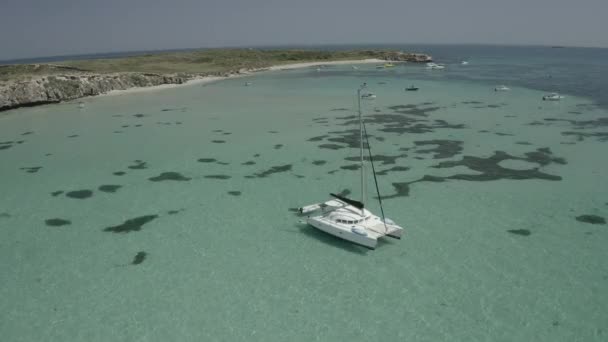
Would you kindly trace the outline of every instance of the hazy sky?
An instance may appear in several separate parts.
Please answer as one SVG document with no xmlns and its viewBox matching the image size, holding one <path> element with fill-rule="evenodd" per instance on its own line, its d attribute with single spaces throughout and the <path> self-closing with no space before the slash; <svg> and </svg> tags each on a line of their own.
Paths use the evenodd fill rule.
<svg viewBox="0 0 608 342">
<path fill-rule="evenodd" d="M 568 45 L 608 47 L 608 0 L 325 0 L 221 0 L 217 1 L 187 0 L 0 0 L 0 60 L 43 56 L 121 51 L 245 45 L 384 43 L 471 43 Z"/>
</svg>

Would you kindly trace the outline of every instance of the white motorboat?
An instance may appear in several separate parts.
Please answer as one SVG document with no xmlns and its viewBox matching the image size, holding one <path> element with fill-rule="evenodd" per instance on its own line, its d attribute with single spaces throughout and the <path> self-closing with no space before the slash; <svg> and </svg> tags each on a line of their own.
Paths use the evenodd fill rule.
<svg viewBox="0 0 608 342">
<path fill-rule="evenodd" d="M 501 91 L 510 91 L 510 88 L 509 88 L 504 85 L 500 85 L 496 87 L 495 86 L 494 91 L 498 92 Z"/>
<path fill-rule="evenodd" d="M 564 98 L 565 97 L 560 95 L 557 93 L 553 93 L 546 95 L 542 97 L 542 100 L 545 101 L 558 101 Z"/>
<path fill-rule="evenodd" d="M 356 66 L 352 66 L 353 71 L 354 70 L 358 70 L 359 68 Z"/>
<path fill-rule="evenodd" d="M 430 70 L 441 70 L 445 68 L 445 66 L 440 64 L 432 63 L 434 62 L 430 62 L 426 64 L 426 68 Z"/>
<path fill-rule="evenodd" d="M 245 84 L 243 85 L 247 86 L 251 86 L 252 84 L 252 82 L 245 82 Z"/>
<path fill-rule="evenodd" d="M 467 61 L 463 61 L 462 60 L 461 65 L 467 65 L 470 63 Z"/>
<path fill-rule="evenodd" d="M 375 94 L 371 93 L 363 93 L 365 94 L 361 94 L 360 97 L 362 99 L 376 99 L 377 96 Z"/>
<path fill-rule="evenodd" d="M 321 203 L 317 203 L 305 206 L 298 209 L 300 213 L 307 216 L 306 223 L 322 231 L 351 242 L 374 250 L 380 237 L 388 236 L 399 240 L 403 233 L 403 228 L 384 216 L 381 198 L 376 180 L 376 188 L 380 206 L 382 218 L 374 214 L 365 208 L 364 202 L 365 196 L 365 189 L 364 147 L 364 138 L 369 154 L 369 158 L 375 178 L 375 170 L 373 166 L 373 160 L 365 127 L 362 117 L 361 104 L 361 87 L 357 91 L 360 138 L 361 201 L 357 201 L 338 194 L 330 194 L 333 198 Z"/>
</svg>

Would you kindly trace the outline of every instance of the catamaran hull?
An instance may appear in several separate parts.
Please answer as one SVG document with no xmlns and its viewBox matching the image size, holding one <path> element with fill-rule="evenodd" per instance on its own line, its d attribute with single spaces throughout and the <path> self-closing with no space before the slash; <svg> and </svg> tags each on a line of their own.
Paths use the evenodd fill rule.
<svg viewBox="0 0 608 342">
<path fill-rule="evenodd" d="M 401 238 L 401 232 L 398 233 L 394 232 L 396 233 L 387 234 L 386 236 L 396 239 L 400 240 Z"/>
<path fill-rule="evenodd" d="M 367 236 L 361 235 L 341 229 L 332 226 L 316 220 L 308 220 L 308 224 L 324 232 L 367 248 L 371 249 L 375 249 L 377 244 L 377 239 Z"/>
</svg>

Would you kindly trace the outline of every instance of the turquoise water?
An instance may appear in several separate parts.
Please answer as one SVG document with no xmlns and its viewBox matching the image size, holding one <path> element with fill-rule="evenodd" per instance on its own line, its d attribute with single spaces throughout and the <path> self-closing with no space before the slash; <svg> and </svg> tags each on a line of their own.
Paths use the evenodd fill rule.
<svg viewBox="0 0 608 342">
<path fill-rule="evenodd" d="M 247 78 L 254 86 L 243 87 L 244 78 L 151 92 L 86 99 L 84 110 L 70 103 L 10 111 L 0 117 L 0 142 L 13 141 L 0 151 L 0 256 L 1 334 L 9 341 L 212 341 L 216 340 L 275 341 L 371 341 L 604 341 L 608 333 L 608 226 L 579 221 L 581 215 L 608 217 L 606 136 L 605 111 L 592 99 L 567 94 L 563 102 L 541 102 L 543 91 L 513 86 L 511 92 L 497 93 L 486 82 L 454 77 L 454 73 L 465 73 L 455 64 L 443 74 L 424 71 L 421 66 L 407 65 L 384 71 L 362 65 L 357 72 L 348 66 L 263 73 Z M 346 169 L 359 151 L 348 147 L 357 86 L 365 81 L 379 98 L 363 103 L 378 171 L 401 167 L 378 177 L 387 216 L 406 227 L 404 240 L 384 240 L 374 252 L 359 248 L 300 224 L 290 209 L 327 199 L 328 193 L 347 189 L 358 199 L 358 171 Z M 419 92 L 403 92 L 411 83 L 421 88 Z M 368 203 L 374 212 L 379 209 L 370 193 Z"/>
</svg>

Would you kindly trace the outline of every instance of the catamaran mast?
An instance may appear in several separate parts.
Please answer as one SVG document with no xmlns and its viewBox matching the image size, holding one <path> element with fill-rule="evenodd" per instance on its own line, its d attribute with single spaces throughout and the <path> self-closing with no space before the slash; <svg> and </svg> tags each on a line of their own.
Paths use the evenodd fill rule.
<svg viewBox="0 0 608 342">
<path fill-rule="evenodd" d="M 361 203 L 365 203 L 364 175 L 363 151 L 363 123 L 362 119 L 361 100 L 361 90 L 366 86 L 365 83 L 357 90 L 357 97 L 358 109 L 360 128 L 360 161 L 361 195 Z M 364 212 L 362 208 L 362 216 Z"/>
</svg>

